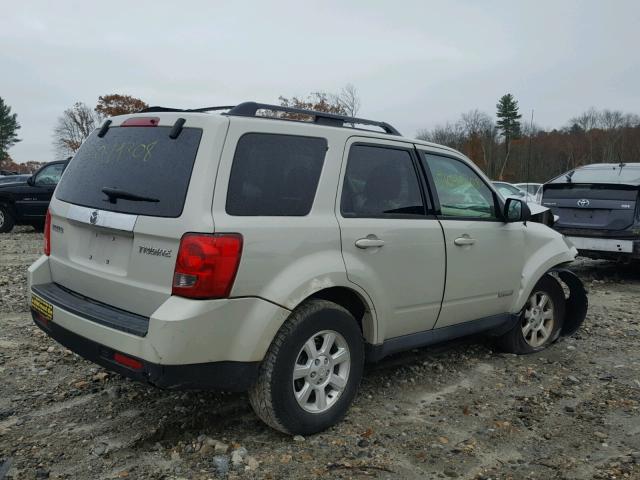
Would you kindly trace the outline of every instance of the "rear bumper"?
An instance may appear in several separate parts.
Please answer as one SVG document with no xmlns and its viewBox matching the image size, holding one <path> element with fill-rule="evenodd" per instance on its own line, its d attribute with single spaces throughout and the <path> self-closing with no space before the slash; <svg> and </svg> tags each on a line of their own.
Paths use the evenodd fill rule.
<svg viewBox="0 0 640 480">
<path fill-rule="evenodd" d="M 83 337 L 52 322 L 43 322 L 38 313 L 32 310 L 33 319 L 37 326 L 59 343 L 84 358 L 105 368 L 137 381 L 148 383 L 160 388 L 185 390 L 190 389 L 240 391 L 246 390 L 257 380 L 259 362 L 237 362 L 227 361 L 198 364 L 174 365 L 160 365 L 140 359 L 142 365 L 141 369 L 132 369 L 115 362 L 113 358 L 116 351 L 106 346 Z"/>
<path fill-rule="evenodd" d="M 578 249 L 580 255 L 592 258 L 601 258 L 605 259 L 610 258 L 640 258 L 640 240 L 629 238 L 622 239 L 607 237 L 593 237 L 587 236 L 567 235 L 567 239 Z"/>
<path fill-rule="evenodd" d="M 262 299 L 254 297 L 214 300 L 193 300 L 171 296 L 147 318 L 132 314 L 89 299 L 56 285 L 51 276 L 48 257 L 42 256 L 29 269 L 29 303 L 35 297 L 44 300 L 52 319 L 44 330 L 52 337 L 88 359 L 129 376 L 168 388 L 204 388 L 243 389 L 247 382 L 239 377 L 244 375 L 253 382 L 250 371 L 262 360 L 277 331 L 291 311 Z M 144 372 L 121 371 L 123 367 L 112 363 L 113 352 L 119 352 L 144 362 Z M 220 377 L 227 375 L 234 381 L 230 385 Z M 174 374 L 179 378 L 175 381 L 171 379 Z M 243 384 L 235 388 L 235 383 Z"/>
</svg>

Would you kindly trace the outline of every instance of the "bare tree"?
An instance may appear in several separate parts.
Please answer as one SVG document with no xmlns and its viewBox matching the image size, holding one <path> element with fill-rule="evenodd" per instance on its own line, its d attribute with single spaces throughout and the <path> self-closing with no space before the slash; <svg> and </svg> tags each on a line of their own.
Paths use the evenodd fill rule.
<svg viewBox="0 0 640 480">
<path fill-rule="evenodd" d="M 98 120 L 96 112 L 85 104 L 81 102 L 76 102 L 72 107 L 64 111 L 63 115 L 58 118 L 54 131 L 53 137 L 54 137 L 53 143 L 57 154 L 64 157 L 75 154 L 83 142 L 97 126 Z"/>
<path fill-rule="evenodd" d="M 623 135 L 623 128 L 625 126 L 625 116 L 622 112 L 605 109 L 600 114 L 600 123 L 605 135 L 605 142 L 602 153 L 602 162 L 617 162 L 622 161 L 620 149 L 617 146 L 621 140 Z"/>
<path fill-rule="evenodd" d="M 600 114 L 593 106 L 590 109 L 578 116 L 571 119 L 570 124 L 579 126 L 587 137 L 589 145 L 588 158 L 586 159 L 586 163 L 593 163 L 594 145 L 592 129 L 593 130 L 598 127 L 600 120 Z"/>
<path fill-rule="evenodd" d="M 459 122 L 463 129 L 464 133 L 472 147 L 474 143 L 479 144 L 482 154 L 482 160 L 488 176 L 495 176 L 497 168 L 493 161 L 493 149 L 496 143 L 497 131 L 495 124 L 489 115 L 476 109 L 462 114 Z"/>
<path fill-rule="evenodd" d="M 280 96 L 279 99 L 280 106 L 311 110 L 350 116 L 356 116 L 361 106 L 361 101 L 354 86 L 349 83 L 337 93 L 327 93 L 323 91 L 312 92 L 305 97 L 299 97 L 295 96 L 291 97 Z M 307 121 L 311 118 L 309 115 L 294 113 L 273 112 L 268 110 L 260 112 L 262 115 L 290 119 Z"/>
<path fill-rule="evenodd" d="M 600 119 L 600 115 L 598 111 L 592 106 L 590 109 L 578 116 L 571 119 L 569 123 L 578 125 L 583 131 L 587 132 L 595 128 L 599 125 Z"/>
<path fill-rule="evenodd" d="M 599 122 L 602 129 L 607 130 L 613 130 L 621 128 L 625 122 L 625 116 L 622 112 L 605 109 L 600 113 L 599 118 Z"/>
<path fill-rule="evenodd" d="M 358 95 L 357 90 L 353 84 L 347 84 L 339 93 L 333 96 L 333 102 L 341 106 L 346 115 L 353 117 L 356 117 L 361 105 L 361 101 Z"/>
<path fill-rule="evenodd" d="M 416 138 L 427 141 L 451 147 L 456 149 L 461 150 L 466 140 L 464 128 L 461 122 L 451 123 L 447 122 L 446 124 L 437 126 L 431 130 L 424 129 L 417 131 Z"/>
</svg>

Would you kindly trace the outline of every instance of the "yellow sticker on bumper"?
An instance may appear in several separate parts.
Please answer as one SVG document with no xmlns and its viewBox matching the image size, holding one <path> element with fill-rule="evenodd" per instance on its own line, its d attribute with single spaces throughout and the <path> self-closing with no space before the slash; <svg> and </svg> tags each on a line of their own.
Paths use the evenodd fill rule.
<svg viewBox="0 0 640 480">
<path fill-rule="evenodd" d="M 35 311 L 39 313 L 46 321 L 51 321 L 53 316 L 53 306 L 49 303 L 37 296 L 32 293 L 31 304 L 31 308 Z"/>
</svg>

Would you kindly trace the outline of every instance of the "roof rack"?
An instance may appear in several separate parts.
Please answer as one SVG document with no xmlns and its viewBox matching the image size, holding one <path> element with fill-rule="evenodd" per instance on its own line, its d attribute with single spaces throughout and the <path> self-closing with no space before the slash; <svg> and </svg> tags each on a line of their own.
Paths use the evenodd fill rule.
<svg viewBox="0 0 640 480">
<path fill-rule="evenodd" d="M 233 106 L 221 106 L 207 107 L 195 109 L 180 109 L 167 107 L 157 106 L 152 106 L 139 111 L 138 113 L 146 113 L 169 112 L 203 112 L 221 110 L 229 110 L 235 107 Z"/>
<path fill-rule="evenodd" d="M 306 115 L 312 117 L 314 123 L 322 125 L 344 127 L 345 123 L 375 126 L 382 129 L 388 134 L 401 136 L 400 132 L 388 123 L 337 114 L 304 109 L 252 102 L 244 102 L 229 110 L 225 115 L 256 117 L 256 113 L 260 110 L 265 110 Z M 264 119 L 270 117 L 260 117 Z"/>
<path fill-rule="evenodd" d="M 223 115 L 279 119 L 290 120 L 285 118 L 276 117 L 258 116 L 257 113 L 260 110 L 266 110 L 277 112 L 300 114 L 312 117 L 314 123 L 322 125 L 341 127 L 345 127 L 345 124 L 351 124 L 352 129 L 355 124 L 374 126 L 380 128 L 387 134 L 401 136 L 401 133 L 394 127 L 388 123 L 343 115 L 312 110 L 289 107 L 253 102 L 245 102 L 235 106 L 218 106 L 193 109 L 180 109 L 157 106 L 149 107 L 139 112 L 142 113 L 171 112 L 199 112 L 203 113 L 208 111 L 229 110 Z"/>
</svg>

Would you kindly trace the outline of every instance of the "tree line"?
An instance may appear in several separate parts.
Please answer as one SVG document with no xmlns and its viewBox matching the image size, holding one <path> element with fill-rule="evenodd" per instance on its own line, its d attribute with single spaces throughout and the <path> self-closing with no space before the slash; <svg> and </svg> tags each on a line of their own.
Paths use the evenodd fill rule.
<svg viewBox="0 0 640 480">
<path fill-rule="evenodd" d="M 512 95 L 508 94 L 500 98 L 496 108 L 496 121 L 487 113 L 474 109 L 462 114 L 457 121 L 444 123 L 433 128 L 418 131 L 417 138 L 449 146 L 464 153 L 476 163 L 490 178 L 518 182 L 544 182 L 571 169 L 591 163 L 627 163 L 640 161 L 640 116 L 615 110 L 591 108 L 567 121 L 564 127 L 558 129 L 544 130 L 531 121 L 522 121 L 517 102 Z"/>
</svg>

